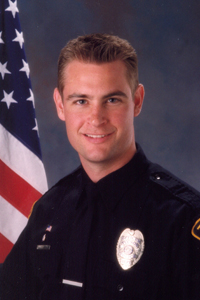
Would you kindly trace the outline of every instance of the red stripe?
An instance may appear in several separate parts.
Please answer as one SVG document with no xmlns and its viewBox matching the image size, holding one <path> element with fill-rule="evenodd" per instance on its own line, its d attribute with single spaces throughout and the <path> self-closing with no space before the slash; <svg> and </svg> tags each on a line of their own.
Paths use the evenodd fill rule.
<svg viewBox="0 0 200 300">
<path fill-rule="evenodd" d="M 8 240 L 0 233 L 0 263 L 3 263 L 6 257 L 11 250 L 13 246 L 13 244 Z"/>
<path fill-rule="evenodd" d="M 27 217 L 29 216 L 33 203 L 41 197 L 41 194 L 28 183 L 13 171 L 1 160 L 0 161 L 0 174 L 4 174 L 1 176 L 0 185 L 0 195 L 17 209 Z"/>
</svg>

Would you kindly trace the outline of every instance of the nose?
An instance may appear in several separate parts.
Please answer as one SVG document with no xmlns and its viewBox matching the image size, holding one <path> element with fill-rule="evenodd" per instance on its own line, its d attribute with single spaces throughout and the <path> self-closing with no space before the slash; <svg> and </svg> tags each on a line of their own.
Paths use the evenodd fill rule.
<svg viewBox="0 0 200 300">
<path fill-rule="evenodd" d="M 96 127 L 98 127 L 105 123 L 106 123 L 106 116 L 105 109 L 100 105 L 95 105 L 91 108 L 90 112 L 90 116 L 89 114 L 88 120 L 90 124 Z"/>
</svg>

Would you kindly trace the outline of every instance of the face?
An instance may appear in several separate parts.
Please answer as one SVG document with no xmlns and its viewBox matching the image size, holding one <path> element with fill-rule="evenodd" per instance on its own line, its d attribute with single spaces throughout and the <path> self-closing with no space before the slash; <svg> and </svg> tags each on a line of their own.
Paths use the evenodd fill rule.
<svg viewBox="0 0 200 300">
<path fill-rule="evenodd" d="M 87 63 L 74 60 L 67 65 L 64 72 L 64 87 L 62 97 L 56 88 L 54 92 L 54 98 L 56 105 L 58 115 L 61 120 L 65 121 L 68 138 L 71 144 L 78 153 L 83 166 L 90 164 L 97 165 L 101 164 L 105 167 L 119 165 L 119 167 L 123 165 L 131 159 L 134 154 L 135 148 L 135 143 L 133 121 L 135 116 L 139 114 L 141 109 L 144 95 L 143 85 L 139 85 L 134 96 L 126 78 L 126 67 L 122 61 L 117 61 L 109 63 L 96 64 L 94 63 Z"/>
</svg>

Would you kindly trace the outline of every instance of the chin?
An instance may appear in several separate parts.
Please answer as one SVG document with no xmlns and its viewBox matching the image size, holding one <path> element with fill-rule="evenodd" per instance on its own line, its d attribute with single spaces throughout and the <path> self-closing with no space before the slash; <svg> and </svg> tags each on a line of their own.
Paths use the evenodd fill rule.
<svg viewBox="0 0 200 300">
<path fill-rule="evenodd" d="M 87 157 L 86 160 L 92 163 L 105 163 L 107 161 L 106 157 L 101 157 L 97 156 L 99 157 Z"/>
<path fill-rule="evenodd" d="M 98 153 L 94 154 L 94 153 L 90 155 L 83 155 L 82 158 L 86 161 L 93 163 L 104 163 L 110 159 L 111 158 L 107 155 L 100 153 Z"/>
</svg>

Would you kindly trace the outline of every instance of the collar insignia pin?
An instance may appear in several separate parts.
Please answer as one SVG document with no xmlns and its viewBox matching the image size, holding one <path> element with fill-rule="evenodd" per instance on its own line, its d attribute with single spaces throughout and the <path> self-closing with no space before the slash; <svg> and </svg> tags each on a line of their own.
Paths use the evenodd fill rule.
<svg viewBox="0 0 200 300">
<path fill-rule="evenodd" d="M 144 249 L 144 238 L 142 233 L 138 230 L 132 230 L 128 228 L 126 228 L 121 234 L 118 240 L 117 244 L 116 253 L 119 264 L 123 270 L 127 270 L 134 266 L 140 259 L 143 253 Z"/>
</svg>

